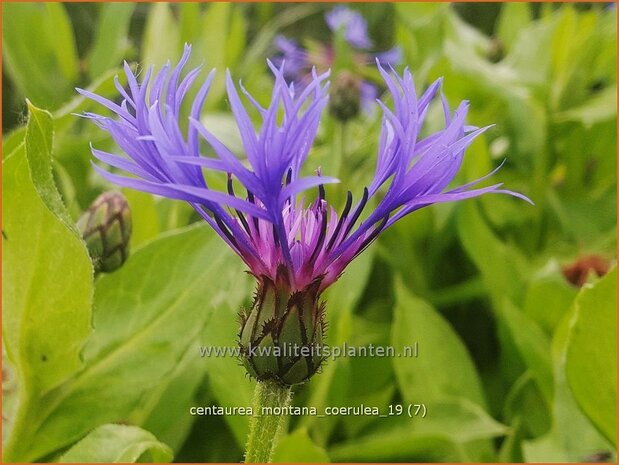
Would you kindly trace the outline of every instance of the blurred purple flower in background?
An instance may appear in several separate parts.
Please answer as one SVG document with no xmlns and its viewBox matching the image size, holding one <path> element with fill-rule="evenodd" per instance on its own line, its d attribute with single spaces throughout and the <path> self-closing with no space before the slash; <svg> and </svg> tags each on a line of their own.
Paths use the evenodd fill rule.
<svg viewBox="0 0 619 465">
<path fill-rule="evenodd" d="M 374 45 L 368 35 L 367 28 L 367 24 L 364 18 L 358 13 L 344 6 L 338 6 L 325 15 L 326 22 L 332 32 L 337 32 L 341 27 L 344 31 L 344 36 L 347 42 L 356 48 L 361 49 L 368 49 Z"/>
<path fill-rule="evenodd" d="M 325 15 L 325 20 L 329 28 L 334 34 L 341 33 L 350 50 L 352 57 L 349 70 L 337 70 L 347 74 L 342 83 L 355 93 L 361 109 L 369 113 L 375 106 L 378 90 L 376 84 L 361 77 L 363 68 L 374 65 L 377 59 L 383 65 L 397 66 L 401 61 L 401 52 L 398 46 L 385 51 L 372 53 L 367 50 L 373 47 L 373 43 L 368 35 L 367 23 L 361 14 L 345 6 L 338 6 Z M 292 83 L 299 88 L 304 88 L 312 79 L 311 72 L 315 67 L 320 73 L 332 68 L 336 63 L 336 48 L 333 42 L 315 44 L 309 48 L 305 48 L 294 40 L 280 35 L 275 40 L 274 44 L 278 53 L 272 60 L 278 68 L 285 62 L 285 77 L 288 83 Z M 335 78 L 337 88 L 338 74 Z"/>
</svg>

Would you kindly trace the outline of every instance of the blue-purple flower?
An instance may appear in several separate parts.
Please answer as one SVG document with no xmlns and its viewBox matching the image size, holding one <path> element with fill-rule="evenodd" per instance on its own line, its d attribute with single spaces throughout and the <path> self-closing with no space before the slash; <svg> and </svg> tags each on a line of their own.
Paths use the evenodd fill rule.
<svg viewBox="0 0 619 465">
<path fill-rule="evenodd" d="M 353 59 L 346 65 L 353 69 L 341 70 L 356 79 L 355 87 L 359 107 L 369 113 L 374 107 L 378 91 L 375 83 L 360 77 L 366 73 L 361 72 L 364 67 L 373 66 L 377 60 L 382 64 L 395 66 L 401 62 L 401 52 L 398 46 L 383 52 L 368 52 L 374 46 L 367 32 L 367 23 L 361 14 L 345 6 L 337 6 L 325 15 L 326 22 L 331 31 L 335 34 L 341 33 L 348 47 Z M 294 40 L 280 35 L 275 38 L 275 46 L 279 54 L 272 58 L 276 66 L 280 67 L 285 62 L 284 75 L 288 83 L 294 83 L 297 88 L 302 88 L 312 81 L 312 70 L 317 69 L 320 73 L 332 68 L 336 60 L 336 50 L 333 42 L 313 45 L 306 49 Z"/>
<path fill-rule="evenodd" d="M 283 340 L 287 315 L 310 315 L 303 331 L 315 328 L 301 339 L 307 344 L 322 334 L 322 308 L 318 302 L 320 294 L 338 279 L 348 264 L 376 239 L 380 234 L 409 213 L 432 204 L 462 200 L 488 193 L 503 193 L 529 200 L 520 194 L 501 189 L 501 183 L 479 188 L 478 184 L 494 173 L 463 186 L 447 188 L 459 170 L 466 148 L 489 127 L 475 128 L 465 124 L 469 104 L 463 101 L 452 113 L 441 93 L 442 79 L 436 80 L 421 96 L 416 94 L 412 75 L 407 68 L 402 75 L 377 67 L 393 101 L 393 110 L 379 101 L 383 116 L 374 176 L 362 193 L 349 193 L 342 209 L 329 203 L 324 185 L 340 181 L 324 175 L 313 165 L 316 175 L 305 175 L 304 170 L 323 112 L 328 100 L 328 73 L 314 74 L 301 92 L 286 82 L 284 69 L 269 63 L 274 79 L 272 96 L 268 107 L 263 107 L 240 85 L 241 96 L 228 72 L 226 78 L 228 98 L 242 139 L 246 160 L 239 159 L 200 122 L 200 113 L 214 75 L 213 70 L 199 89 L 188 117 L 181 116 L 182 101 L 199 76 L 200 68 L 182 74 L 191 52 L 188 45 L 179 64 L 173 68 L 168 64 L 155 76 L 149 68 L 140 84 L 126 64 L 127 90 L 115 82 L 122 99 L 120 105 L 84 90 L 78 91 L 112 111 L 114 118 L 91 113 L 85 114 L 111 135 L 124 155 L 113 154 L 93 148 L 93 154 L 100 161 L 129 175 L 122 175 L 96 165 L 95 169 L 112 183 L 188 202 L 245 263 L 260 284 L 257 300 L 249 313 L 244 316 L 241 339 L 264 341 L 268 334 L 275 341 Z M 308 379 L 318 367 L 321 360 L 313 360 L 301 374 L 273 375 L 274 367 L 249 360 L 247 369 L 257 377 L 272 377 L 289 384 Z M 421 132 L 430 104 L 437 99 L 442 102 L 445 123 L 441 130 L 423 137 Z M 228 189 L 223 192 L 210 188 L 205 179 L 205 172 L 221 173 L 228 178 Z M 252 311 L 268 305 L 270 318 L 260 320 Z M 255 128 L 244 100 L 259 115 L 261 123 Z M 319 192 L 315 200 L 307 200 L 302 194 L 312 187 Z M 202 145 L 210 147 L 214 156 L 204 156 Z M 186 121 L 189 129 L 181 129 Z"/>
<path fill-rule="evenodd" d="M 241 135 L 247 163 L 242 162 L 200 122 L 200 113 L 214 75 L 213 70 L 202 85 L 192 105 L 187 133 L 181 130 L 181 103 L 201 70 L 193 69 L 181 80 L 181 74 L 191 52 L 188 45 L 179 64 L 172 70 L 168 62 L 155 77 L 149 68 L 140 84 L 126 64 L 127 90 L 116 84 L 123 101 L 120 105 L 84 90 L 78 91 L 115 113 L 116 119 L 91 113 L 85 114 L 111 135 L 126 157 L 93 149 L 94 156 L 99 160 L 134 177 L 121 176 L 95 165 L 95 169 L 108 180 L 119 185 L 189 202 L 246 263 L 254 274 L 275 277 L 277 266 L 285 265 L 294 288 L 300 289 L 319 276 L 323 278 L 323 288 L 334 282 L 349 262 L 380 233 L 408 213 L 435 203 L 465 199 L 487 193 L 505 193 L 527 199 L 520 194 L 500 189 L 500 184 L 472 190 L 484 178 L 451 190 L 445 190 L 457 173 L 468 145 L 491 126 L 476 129 L 465 124 L 469 104 L 463 101 L 452 114 L 443 98 L 445 128 L 421 139 L 420 133 L 430 103 L 440 95 L 442 80 L 437 80 L 420 96 L 416 95 L 412 75 L 408 69 L 400 76 L 377 65 L 394 102 L 394 111 L 378 101 L 384 113 L 374 179 L 354 203 L 352 193 L 339 215 L 325 198 L 324 185 L 340 181 L 320 174 L 305 177 L 301 172 L 316 134 L 322 112 L 327 103 L 328 73 L 314 74 L 310 83 L 298 94 L 285 81 L 283 70 L 270 65 L 275 81 L 270 105 L 265 109 L 241 86 L 242 93 L 261 116 L 262 124 L 257 132 L 228 71 L 226 78 L 228 98 Z M 226 173 L 229 180 L 228 192 L 218 192 L 208 187 L 202 170 Z M 320 197 L 307 205 L 299 194 L 312 187 L 319 187 Z M 201 138 L 214 150 L 215 157 L 202 156 L 199 149 Z M 368 204 L 382 187 L 387 190 L 370 213 Z M 242 184 L 247 192 L 234 193 L 232 179 Z M 282 108 L 284 112 L 283 122 L 278 123 L 277 113 Z M 367 219 L 360 221 L 361 213 L 367 213 Z"/>
<path fill-rule="evenodd" d="M 374 45 L 368 35 L 367 28 L 367 23 L 363 17 L 358 13 L 344 6 L 341 5 L 336 7 L 325 15 L 326 22 L 332 32 L 336 32 L 340 29 L 343 29 L 345 39 L 354 47 L 360 49 L 368 49 Z"/>
</svg>

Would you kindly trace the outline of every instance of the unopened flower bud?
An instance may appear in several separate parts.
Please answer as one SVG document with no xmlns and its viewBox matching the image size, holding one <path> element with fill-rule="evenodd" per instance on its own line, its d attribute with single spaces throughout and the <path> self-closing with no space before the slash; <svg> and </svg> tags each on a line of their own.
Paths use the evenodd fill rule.
<svg viewBox="0 0 619 465">
<path fill-rule="evenodd" d="M 332 115 L 340 121 L 344 122 L 354 117 L 359 113 L 361 105 L 361 81 L 349 71 L 342 71 L 337 76 L 330 93 L 329 109 Z"/>
<path fill-rule="evenodd" d="M 318 292 L 321 280 L 316 280 L 300 291 L 292 291 L 288 282 L 286 268 L 279 267 L 275 281 L 265 276 L 261 277 L 252 307 L 247 311 L 241 311 L 240 345 L 243 363 L 250 375 L 261 381 L 270 380 L 289 386 L 307 381 L 319 368 L 324 358 L 320 353 L 325 329 L 324 312 L 324 305 L 318 301 Z"/>
<path fill-rule="evenodd" d="M 82 215 L 78 221 L 77 225 L 87 246 L 96 272 L 111 272 L 119 268 L 127 260 L 129 253 L 129 245 L 132 229 L 131 213 L 127 200 L 119 191 L 109 191 L 100 195 Z"/>
</svg>

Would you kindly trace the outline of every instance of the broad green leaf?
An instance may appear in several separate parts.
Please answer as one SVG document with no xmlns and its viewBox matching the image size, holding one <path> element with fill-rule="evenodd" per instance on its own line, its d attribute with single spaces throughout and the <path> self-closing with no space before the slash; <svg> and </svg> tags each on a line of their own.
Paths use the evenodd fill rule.
<svg viewBox="0 0 619 465">
<path fill-rule="evenodd" d="M 329 328 L 327 332 L 327 339 L 331 345 L 341 344 L 349 340 L 352 323 L 352 313 L 366 287 L 374 257 L 373 249 L 371 248 L 352 262 L 336 283 L 326 290 L 324 299 L 327 305 L 327 319 L 329 323 Z M 309 394 L 308 404 L 320 409 L 330 405 L 345 405 L 350 372 L 350 364 L 346 358 L 340 358 L 336 360 L 327 360 L 323 366 L 323 371 L 314 377 L 309 385 Z M 309 428 L 313 438 L 321 445 L 326 443 L 337 422 L 337 418 L 329 419 L 321 419 L 311 416 L 303 416 L 300 421 L 300 425 Z"/>
<path fill-rule="evenodd" d="M 8 157 L 19 146 L 24 143 L 24 139 L 26 130 L 26 126 L 19 126 L 10 132 L 3 135 L 2 142 L 2 153 L 3 159 Z"/>
<path fill-rule="evenodd" d="M 186 2 L 178 4 L 179 18 L 179 28 L 180 38 L 183 43 L 191 43 L 198 37 L 200 29 L 201 13 L 201 9 L 202 5 L 200 3 Z"/>
<path fill-rule="evenodd" d="M 486 284 L 486 288 L 497 307 L 501 305 L 506 296 L 514 302 L 519 302 L 522 298 L 524 285 L 525 265 L 523 258 L 515 247 L 510 247 L 499 239 L 488 226 L 482 215 L 478 204 L 472 200 L 459 206 L 458 213 L 458 227 L 459 235 L 465 250 L 477 266 Z"/>
<path fill-rule="evenodd" d="M 130 46 L 128 36 L 130 21 L 137 4 L 130 2 L 124 3 L 104 3 L 100 5 L 101 9 L 94 42 L 88 60 L 88 68 L 89 74 L 93 79 L 112 68 L 118 66 L 121 59 L 127 58 L 123 56 Z"/>
<path fill-rule="evenodd" d="M 238 5 L 224 2 L 210 4 L 204 14 L 202 26 L 201 49 L 204 53 L 205 65 L 206 69 L 217 69 L 218 71 L 209 93 L 213 97 L 206 103 L 207 107 L 216 104 L 223 95 L 225 87 L 225 68 L 235 66 L 241 52 L 245 46 L 245 27 L 244 19 Z"/>
<path fill-rule="evenodd" d="M 197 405 L 196 395 L 203 380 L 202 376 L 204 372 L 202 360 L 195 357 L 196 348 L 192 346 L 186 352 L 177 364 L 174 370 L 168 377 L 169 382 L 163 383 L 156 388 L 157 394 L 151 396 L 151 401 L 141 409 L 138 413 L 134 414 L 135 421 L 145 429 L 156 435 L 158 439 L 168 445 L 176 452 L 181 448 L 195 423 L 196 418 L 187 413 L 191 407 Z"/>
<path fill-rule="evenodd" d="M 517 424 L 519 429 L 531 436 L 536 437 L 540 436 L 548 431 L 551 426 L 550 407 L 538 388 L 533 375 L 531 371 L 526 371 L 513 385 L 505 399 L 503 410 L 503 417 L 506 422 L 512 425 Z"/>
<path fill-rule="evenodd" d="M 547 334 L 552 335 L 557 326 L 563 317 L 568 311 L 577 293 L 576 289 L 570 285 L 563 275 L 558 264 L 554 261 L 549 263 L 542 269 L 533 275 L 530 282 L 527 287 L 523 307 L 523 313 L 537 323 Z"/>
<path fill-rule="evenodd" d="M 151 6 L 144 29 L 141 54 L 142 62 L 148 66 L 152 65 L 157 68 L 161 67 L 168 61 L 178 60 L 181 51 L 179 45 L 179 32 L 178 27 L 168 3 L 156 3 Z"/>
<path fill-rule="evenodd" d="M 572 306 L 572 310 L 565 316 L 555 332 L 552 349 L 554 369 L 555 390 L 552 412 L 552 419 L 553 423 L 551 431 L 542 437 L 523 442 L 524 459 L 528 462 L 577 462 L 590 461 L 589 457 L 600 452 L 611 452 L 612 459 L 614 447 L 605 439 L 579 407 L 571 391 L 566 378 L 566 355 L 571 323 L 576 313 L 576 306 Z"/>
<path fill-rule="evenodd" d="M 19 448 L 23 446 L 25 432 L 29 430 L 28 415 L 36 415 L 45 394 L 78 371 L 82 366 L 80 352 L 91 330 L 92 266 L 87 250 L 71 222 L 53 182 L 51 154 L 53 126 L 51 115 L 30 105 L 25 141 L 10 155 L 3 160 L 3 207 L 4 214 L 3 235 L 3 340 L 9 357 L 15 366 L 18 374 L 21 392 L 21 402 L 18 408 L 16 424 L 4 453 L 5 460 L 20 460 Z"/>
<path fill-rule="evenodd" d="M 512 423 L 509 433 L 501 445 L 498 454 L 498 462 L 505 463 L 522 463 L 524 461 L 521 449 L 521 444 L 523 437 L 523 429 L 521 425 L 521 418 L 517 417 Z"/>
<path fill-rule="evenodd" d="M 305 428 L 300 428 L 281 438 L 275 450 L 272 463 L 326 463 L 330 462 L 329 458 L 325 450 L 312 442 Z"/>
<path fill-rule="evenodd" d="M 531 371 L 540 390 L 543 394 L 548 404 L 551 404 L 553 393 L 553 376 L 551 359 L 550 342 L 539 326 L 511 303 L 506 300 L 500 310 L 500 316 L 504 322 L 516 346 L 526 365 Z"/>
<path fill-rule="evenodd" d="M 557 122 L 574 121 L 581 123 L 586 127 L 590 127 L 597 123 L 617 117 L 617 108 L 613 100 L 617 94 L 617 87 L 614 85 L 606 88 L 598 94 L 595 95 L 579 106 L 557 114 L 554 117 Z"/>
<path fill-rule="evenodd" d="M 75 441 L 100 424 L 118 422 L 140 425 L 148 419 L 177 372 L 179 364 L 190 354 L 198 361 L 200 336 L 213 313 L 228 305 L 236 309 L 240 303 L 239 293 L 232 292 L 241 274 L 238 260 L 206 226 L 196 226 L 167 234 L 137 250 L 119 271 L 99 277 L 96 287 L 93 322 L 95 330 L 84 350 L 85 368 L 58 389 L 47 394 L 44 404 L 29 421 L 29 436 L 22 438 L 20 456 L 25 460 L 35 460 Z M 185 409 L 168 413 L 183 419 L 188 413 Z M 202 378 L 205 372 L 197 369 L 195 376 Z"/>
<path fill-rule="evenodd" d="M 419 423 L 414 427 L 416 432 L 441 432 L 456 442 L 464 443 L 478 439 L 501 436 L 505 434 L 507 428 L 492 418 L 478 405 L 466 399 L 447 399 L 447 400 L 428 405 L 428 417 L 419 419 Z"/>
<path fill-rule="evenodd" d="M 395 424 L 384 427 L 370 435 L 353 440 L 329 450 L 330 457 L 336 462 L 373 461 L 469 461 L 479 459 L 479 457 L 471 457 L 466 445 L 471 442 L 505 435 L 507 428 L 490 417 L 480 407 L 465 399 L 452 399 L 426 405 L 428 409 L 427 417 L 397 418 Z M 384 422 L 392 419 L 380 419 Z"/>
<path fill-rule="evenodd" d="M 202 358 L 200 361 L 208 376 L 210 391 L 217 400 L 219 405 L 232 407 L 241 405 L 246 406 L 252 405 L 253 394 L 255 382 L 249 378 L 245 369 L 234 356 L 211 356 Z M 209 324 L 200 337 L 199 344 L 203 346 L 207 345 L 215 347 L 237 347 L 237 343 L 239 330 L 238 315 L 241 309 L 242 300 L 248 301 L 255 285 L 237 265 L 237 284 L 234 288 L 237 298 L 238 306 L 225 306 L 214 313 Z M 223 418 L 228 424 L 241 448 L 245 445 L 248 429 L 249 417 L 233 415 Z M 232 391 L 229 386 L 235 386 Z"/>
<path fill-rule="evenodd" d="M 516 72 L 522 81 L 531 84 L 546 84 L 551 67 L 551 43 L 554 32 L 556 28 L 556 20 L 550 19 L 542 22 L 533 22 L 518 34 L 515 41 L 511 47 L 510 52 L 503 62 Z"/>
<path fill-rule="evenodd" d="M 52 213 L 79 237 L 77 229 L 67 212 L 64 206 L 60 195 L 54 184 L 52 170 L 52 156 L 54 124 L 52 116 L 47 112 L 37 108 L 27 101 L 29 114 L 25 140 L 27 157 L 29 162 L 31 176 L 35 188 L 40 197 Z"/>
<path fill-rule="evenodd" d="M 134 463 L 140 461 L 146 461 L 154 463 L 168 463 L 172 461 L 172 452 L 169 447 L 158 441 L 156 437 L 148 431 L 132 426 L 113 424 L 107 424 L 99 427 L 93 431 L 62 455 L 59 461 L 65 463 Z"/>
<path fill-rule="evenodd" d="M 361 357 L 353 357 L 348 361 L 350 376 L 344 396 L 339 405 L 345 406 L 356 405 L 362 403 L 378 407 L 382 410 L 386 411 L 396 392 L 395 379 L 392 363 L 386 357 Z M 374 318 L 353 315 L 351 333 L 346 342 L 349 346 L 362 347 L 377 346 L 386 347 L 390 346 L 391 332 L 391 321 L 378 321 Z M 340 421 L 349 436 L 355 436 L 377 419 L 371 416 L 344 416 Z M 383 314 L 390 315 L 390 303 L 380 301 L 373 305 L 377 308 L 363 309 L 368 314 Z M 319 424 L 323 424 L 326 419 L 321 419 Z"/>
<path fill-rule="evenodd" d="M 69 24 L 62 4 L 15 3 L 4 5 L 2 26 L 3 56 L 6 72 L 19 92 L 33 101 L 36 105 L 49 109 L 58 108 L 73 91 L 72 87 L 77 71 L 77 62 Z M 67 50 L 62 50 L 68 42 Z"/>
<path fill-rule="evenodd" d="M 408 433 L 389 432 L 379 435 L 375 434 L 368 438 L 348 442 L 328 450 L 329 455 L 334 462 L 342 462 L 346 463 L 366 461 L 371 462 L 441 462 L 465 462 L 470 460 L 461 446 L 453 443 L 443 436 L 430 434 L 422 434 L 416 435 Z"/>
<path fill-rule="evenodd" d="M 130 189 L 123 189 L 123 193 L 127 199 L 131 210 L 132 221 L 133 225 L 131 237 L 131 250 L 135 250 L 136 247 L 151 239 L 155 238 L 160 232 L 159 220 L 153 196 L 147 193 L 142 192 Z"/>
<path fill-rule="evenodd" d="M 436 310 L 424 301 L 411 295 L 399 282 L 396 288 L 397 299 L 392 330 L 392 343 L 397 354 L 402 354 L 405 347 L 418 343 L 419 356 L 416 358 L 396 356 L 393 360 L 397 381 L 405 401 L 411 403 L 429 403 L 449 397 L 462 397 L 480 405 L 485 405 L 481 385 L 475 367 L 466 348 L 456 333 Z"/>
<path fill-rule="evenodd" d="M 65 5 L 61 3 L 47 2 L 45 5 L 46 12 L 48 19 L 46 23 L 48 30 L 48 36 L 55 55 L 61 70 L 68 82 L 75 82 L 78 76 L 79 68 L 76 44 L 72 25 L 68 14 L 65 9 Z"/>
<path fill-rule="evenodd" d="M 575 399 L 584 412 L 608 439 L 615 444 L 617 433 L 617 303 L 617 273 L 616 267 L 592 287 L 584 287 L 575 301 L 575 311 L 570 326 L 570 332 L 567 345 L 566 366 L 567 379 Z"/>
<path fill-rule="evenodd" d="M 195 345 L 191 345 L 176 366 L 173 373 L 168 377 L 170 381 L 162 384 L 150 402 L 133 415 L 135 421 L 150 431 L 175 450 L 179 450 L 197 418 L 187 414 L 189 407 L 202 403 L 202 398 L 196 395 L 206 375 L 212 381 L 209 387 L 220 405 L 228 406 L 243 405 L 251 405 L 254 384 L 250 382 L 245 371 L 234 357 L 214 357 L 210 358 L 195 357 L 201 345 L 236 347 L 236 339 L 238 332 L 238 314 L 241 304 L 250 294 L 253 284 L 247 274 L 242 272 L 240 262 L 234 263 L 232 258 L 228 265 L 230 277 L 228 303 L 217 307 L 197 340 Z M 244 446 L 248 428 L 247 416 L 225 416 L 226 420 L 235 434 L 240 447 Z M 234 392 L 229 389 L 230 385 L 236 385 Z M 177 412 L 171 416 L 170 411 Z M 225 249 L 224 244 L 219 245 Z"/>
<path fill-rule="evenodd" d="M 501 5 L 501 12 L 497 27 L 497 36 L 501 41 L 502 45 L 509 51 L 517 39 L 521 31 L 525 29 L 529 24 L 531 20 L 531 11 L 529 3 L 515 3 L 505 3 Z"/>
<path fill-rule="evenodd" d="M 247 44 L 246 40 L 247 28 L 247 23 L 241 5 L 235 5 L 231 12 L 229 29 L 226 52 L 227 66 L 236 68 L 240 57 L 245 49 Z"/>
</svg>

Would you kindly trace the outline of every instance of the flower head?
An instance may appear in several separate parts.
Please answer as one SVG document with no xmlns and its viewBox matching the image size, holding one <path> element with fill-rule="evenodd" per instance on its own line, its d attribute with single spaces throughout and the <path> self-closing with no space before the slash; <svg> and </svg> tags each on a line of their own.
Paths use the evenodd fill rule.
<svg viewBox="0 0 619 465">
<path fill-rule="evenodd" d="M 457 173 L 468 145 L 490 127 L 474 128 L 464 124 L 469 104 L 463 101 L 452 114 L 443 98 L 445 128 L 422 139 L 420 132 L 430 103 L 440 96 L 441 79 L 437 80 L 420 96 L 416 95 L 411 73 L 406 69 L 402 77 L 377 65 L 394 102 L 394 111 L 379 101 L 384 113 L 374 178 L 356 199 L 349 191 L 346 205 L 338 212 L 327 200 L 324 185 L 340 181 L 317 172 L 314 176 L 305 176 L 301 173 L 317 131 L 321 114 L 327 103 L 328 73 L 313 74 L 312 81 L 299 94 L 286 84 L 283 70 L 269 64 L 275 79 L 270 105 L 264 109 L 241 85 L 241 91 L 261 117 L 261 127 L 256 131 L 229 72 L 226 77 L 228 98 L 241 135 L 247 162 L 242 162 L 200 122 L 200 112 L 213 77 L 211 71 L 191 107 L 187 132 L 182 132 L 180 108 L 186 93 L 199 74 L 199 69 L 190 70 L 182 80 L 181 74 L 191 52 L 188 45 L 179 64 L 173 68 L 168 64 L 154 77 L 150 68 L 140 84 L 127 65 L 128 91 L 116 84 L 123 99 L 120 105 L 84 90 L 78 91 L 116 113 L 116 118 L 89 113 L 85 115 L 109 133 L 127 157 L 93 149 L 93 155 L 99 160 L 134 177 L 121 176 L 95 165 L 96 171 L 113 183 L 190 203 L 221 237 L 244 261 L 255 276 L 265 275 L 275 280 L 278 267 L 284 266 L 293 289 L 301 289 L 320 277 L 322 290 L 335 281 L 347 265 L 383 231 L 407 214 L 431 204 L 465 199 L 488 193 L 505 193 L 527 199 L 520 194 L 500 189 L 500 184 L 482 188 L 473 188 L 484 178 L 451 190 L 445 190 Z M 207 185 L 203 170 L 224 173 L 228 179 L 228 192 L 217 191 Z M 308 203 L 300 193 L 316 187 L 320 195 Z M 213 149 L 214 157 L 204 156 L 199 150 L 201 138 Z M 372 210 L 369 205 L 382 187 L 386 191 Z M 244 187 L 244 192 L 234 192 L 236 182 Z M 277 122 L 280 109 L 284 118 Z"/>
<path fill-rule="evenodd" d="M 247 162 L 240 160 L 200 122 L 200 112 L 213 77 L 211 72 L 193 101 L 186 131 L 181 130 L 181 105 L 188 90 L 196 80 L 200 70 L 195 68 L 180 78 L 191 51 L 188 45 L 179 64 L 173 68 L 168 64 L 155 76 L 148 70 L 140 84 L 127 65 L 128 91 L 116 83 L 123 100 L 120 105 L 84 90 L 79 91 L 112 111 L 117 117 L 85 114 L 112 136 L 126 157 L 92 148 L 98 160 L 133 176 L 119 175 L 95 165 L 96 170 L 113 183 L 190 203 L 203 218 L 242 259 L 260 284 L 260 290 L 250 312 L 243 315 L 242 342 L 282 341 L 291 330 L 286 322 L 303 320 L 302 331 L 304 344 L 322 338 L 323 312 L 318 299 L 323 290 L 336 281 L 348 264 L 376 239 L 381 233 L 407 214 L 434 203 L 462 200 L 488 193 L 504 193 L 529 200 L 520 194 L 501 189 L 501 184 L 475 188 L 485 177 L 463 186 L 447 189 L 460 167 L 465 150 L 475 138 L 488 129 L 471 127 L 464 124 L 469 104 L 463 101 L 453 113 L 440 92 L 442 81 L 437 79 L 420 97 L 416 94 L 411 73 L 407 70 L 401 75 L 378 68 L 394 103 L 393 111 L 379 101 L 384 113 L 374 178 L 356 198 L 349 190 L 345 205 L 340 210 L 329 203 L 324 185 L 339 181 L 316 171 L 315 175 L 307 176 L 302 173 L 328 98 L 328 73 L 313 73 L 310 82 L 299 93 L 286 83 L 284 70 L 268 63 L 275 78 L 270 104 L 264 109 L 241 85 L 242 94 L 260 116 L 261 124 L 255 128 L 230 74 L 225 77 L 228 97 L 242 140 Z M 270 376 L 289 384 L 305 380 L 317 370 L 321 360 L 313 358 L 302 368 L 292 368 L 300 360 L 291 360 L 289 364 L 275 363 L 286 372 L 273 374 L 273 360 L 252 361 L 248 358 L 248 370 L 258 376 Z M 421 131 L 430 103 L 441 98 L 445 123 L 444 128 L 422 138 Z M 228 186 L 225 193 L 212 189 L 205 180 L 205 171 L 227 176 Z M 306 201 L 302 193 L 311 188 L 319 190 L 315 200 Z M 212 148 L 213 156 L 204 156 L 200 140 Z M 268 317 L 261 314 L 266 305 Z"/>
</svg>

